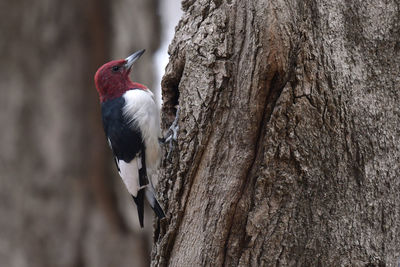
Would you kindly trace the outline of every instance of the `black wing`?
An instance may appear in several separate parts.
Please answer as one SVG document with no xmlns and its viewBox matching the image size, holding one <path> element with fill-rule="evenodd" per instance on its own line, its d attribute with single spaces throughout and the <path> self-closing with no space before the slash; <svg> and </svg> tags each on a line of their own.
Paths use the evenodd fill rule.
<svg viewBox="0 0 400 267">
<path fill-rule="evenodd" d="M 119 160 L 123 160 L 126 162 L 130 162 L 141 151 L 144 145 L 140 131 L 134 129 L 130 127 L 129 123 L 123 116 L 122 111 L 125 101 L 123 97 L 119 97 L 102 103 L 102 117 L 104 130 L 112 148 L 115 157 Z"/>
<path fill-rule="evenodd" d="M 139 185 L 142 186 L 148 184 L 145 160 L 145 149 L 143 140 L 140 131 L 131 127 L 129 122 L 123 116 L 122 112 L 125 101 L 123 97 L 118 97 L 120 98 L 113 99 L 106 102 L 102 103 L 102 117 L 104 130 L 113 152 L 118 170 L 119 171 L 118 160 L 122 160 L 128 163 L 132 161 L 135 157 L 140 156 L 142 168 L 139 171 Z M 138 191 L 137 197 L 132 196 L 137 206 L 140 225 L 143 227 L 144 199 L 144 189 Z"/>
</svg>

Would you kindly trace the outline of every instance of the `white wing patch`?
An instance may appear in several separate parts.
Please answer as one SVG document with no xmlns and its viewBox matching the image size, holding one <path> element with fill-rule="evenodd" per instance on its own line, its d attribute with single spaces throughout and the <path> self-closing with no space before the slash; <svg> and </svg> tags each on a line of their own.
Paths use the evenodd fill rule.
<svg viewBox="0 0 400 267">
<path fill-rule="evenodd" d="M 122 160 L 118 160 L 119 173 L 129 193 L 135 197 L 137 196 L 137 192 L 138 192 L 140 188 L 139 183 L 139 170 L 141 166 L 139 166 L 140 162 L 140 158 L 139 157 L 135 157 L 131 162 L 127 163 L 126 162 Z"/>
<path fill-rule="evenodd" d="M 137 125 L 132 125 L 132 127 L 139 127 L 146 146 L 146 168 L 151 171 L 157 169 L 159 163 L 160 153 L 160 148 L 158 140 L 160 133 L 160 121 L 158 108 L 154 100 L 154 96 L 150 90 L 133 89 L 126 92 L 123 96 L 125 100 L 125 105 L 123 109 L 123 115 L 133 124 L 135 121 Z"/>
</svg>

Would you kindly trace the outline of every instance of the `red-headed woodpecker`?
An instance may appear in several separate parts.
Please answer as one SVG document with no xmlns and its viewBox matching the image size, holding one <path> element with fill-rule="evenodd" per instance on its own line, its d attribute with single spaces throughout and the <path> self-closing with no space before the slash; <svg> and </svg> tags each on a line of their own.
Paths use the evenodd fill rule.
<svg viewBox="0 0 400 267">
<path fill-rule="evenodd" d="M 119 173 L 127 189 L 132 196 L 137 206 L 139 221 L 142 228 L 143 226 L 144 198 L 145 196 L 158 218 L 162 219 L 165 215 L 155 196 L 152 180 L 147 177 L 154 174 L 159 164 L 160 152 L 159 139 L 160 133 L 159 112 L 152 93 L 146 86 L 132 81 L 129 77 L 132 65 L 146 50 L 141 50 L 124 59 L 112 61 L 105 64 L 99 68 L 95 75 L 95 84 L 100 98 L 102 113 L 102 118 L 104 130 L 109 144 L 112 150 Z"/>
</svg>

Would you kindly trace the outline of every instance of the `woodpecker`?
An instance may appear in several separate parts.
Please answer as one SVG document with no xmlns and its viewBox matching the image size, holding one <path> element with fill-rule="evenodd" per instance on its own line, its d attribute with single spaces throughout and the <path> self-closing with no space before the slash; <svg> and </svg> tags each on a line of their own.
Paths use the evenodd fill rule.
<svg viewBox="0 0 400 267">
<path fill-rule="evenodd" d="M 165 215 L 155 196 L 154 188 L 152 182 L 148 177 L 155 173 L 159 163 L 160 157 L 160 147 L 159 143 L 160 129 L 160 124 L 158 108 L 155 102 L 153 93 L 145 86 L 139 83 L 133 82 L 129 77 L 133 63 L 146 51 L 141 49 L 125 59 L 111 61 L 105 64 L 98 69 L 95 75 L 95 84 L 99 95 L 101 106 L 103 126 L 108 143 L 112 150 L 118 171 L 128 191 L 132 196 L 137 208 L 140 226 L 143 227 L 144 199 L 145 197 L 159 219 L 165 218 Z"/>
</svg>

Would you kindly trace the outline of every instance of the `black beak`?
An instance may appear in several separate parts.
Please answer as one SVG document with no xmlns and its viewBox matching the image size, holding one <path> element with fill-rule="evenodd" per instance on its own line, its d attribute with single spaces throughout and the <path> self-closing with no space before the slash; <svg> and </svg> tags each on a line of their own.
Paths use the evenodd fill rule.
<svg viewBox="0 0 400 267">
<path fill-rule="evenodd" d="M 145 52 L 145 49 L 141 49 L 143 50 L 140 50 L 127 57 L 125 60 L 126 62 L 124 66 L 126 69 L 130 69 L 135 61 Z"/>
</svg>

